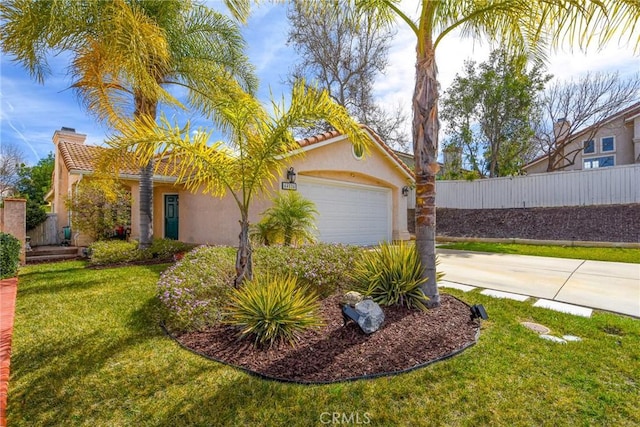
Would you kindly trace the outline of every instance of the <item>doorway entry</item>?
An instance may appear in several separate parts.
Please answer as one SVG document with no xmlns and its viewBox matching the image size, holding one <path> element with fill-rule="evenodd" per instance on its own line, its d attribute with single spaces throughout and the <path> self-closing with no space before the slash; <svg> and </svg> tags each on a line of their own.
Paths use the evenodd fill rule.
<svg viewBox="0 0 640 427">
<path fill-rule="evenodd" d="M 178 226 L 179 220 L 179 216 L 178 195 L 164 195 L 164 213 L 165 217 L 164 238 L 178 240 L 179 232 Z"/>
</svg>

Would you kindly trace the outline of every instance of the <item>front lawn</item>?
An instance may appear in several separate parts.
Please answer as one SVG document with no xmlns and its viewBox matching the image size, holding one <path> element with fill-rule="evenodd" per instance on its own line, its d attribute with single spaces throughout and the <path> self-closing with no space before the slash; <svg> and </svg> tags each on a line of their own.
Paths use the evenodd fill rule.
<svg viewBox="0 0 640 427">
<path fill-rule="evenodd" d="M 479 252 L 504 253 L 508 254 L 540 256 L 562 258 L 602 261 L 633 263 L 640 263 L 640 249 L 626 248 L 578 247 L 536 245 L 475 242 L 461 242 L 459 243 L 449 243 L 438 245 L 438 248 Z"/>
<path fill-rule="evenodd" d="M 8 421 L 10 426 L 63 425 L 120 426 L 234 425 L 295 426 L 323 425 L 332 419 L 382 425 L 640 425 L 640 408 L 636 402 L 640 391 L 640 321 L 597 311 L 591 320 L 532 307 L 531 303 L 494 299 L 476 293 L 450 292 L 469 303 L 483 303 L 491 319 L 484 322 L 478 345 L 451 359 L 401 376 L 321 386 L 307 386 L 266 381 L 189 353 L 164 335 L 158 324 L 156 294 L 157 279 L 165 266 L 143 266 L 90 270 L 80 261 L 28 266 L 20 272 L 9 389 Z M 545 341 L 519 324 L 524 320 L 545 324 L 555 335 L 570 334 L 582 337 L 583 341 L 563 345 Z"/>
</svg>

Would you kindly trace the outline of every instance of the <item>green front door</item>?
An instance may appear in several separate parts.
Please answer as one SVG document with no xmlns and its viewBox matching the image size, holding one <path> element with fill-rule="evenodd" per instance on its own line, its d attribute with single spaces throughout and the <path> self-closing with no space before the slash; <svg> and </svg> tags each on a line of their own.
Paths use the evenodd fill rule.
<svg viewBox="0 0 640 427">
<path fill-rule="evenodd" d="M 179 218 L 178 199 L 178 195 L 165 195 L 164 198 L 165 226 L 164 234 L 165 238 L 177 240 L 178 238 L 178 226 Z"/>
</svg>

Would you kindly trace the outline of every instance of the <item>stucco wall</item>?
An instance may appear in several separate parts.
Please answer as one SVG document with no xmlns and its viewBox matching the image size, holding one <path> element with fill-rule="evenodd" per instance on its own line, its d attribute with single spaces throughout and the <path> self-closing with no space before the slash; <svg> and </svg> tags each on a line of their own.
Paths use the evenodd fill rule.
<svg viewBox="0 0 640 427">
<path fill-rule="evenodd" d="M 634 123 L 625 123 L 622 117 L 605 125 L 591 138 L 587 136 L 578 136 L 564 148 L 564 152 L 569 159 L 573 159 L 575 150 L 578 152 L 572 165 L 567 159 L 562 164 L 567 166 L 561 170 L 567 171 L 574 170 L 583 170 L 583 159 L 614 155 L 615 159 L 615 166 L 617 166 L 635 163 L 634 132 Z M 548 159 L 546 159 L 526 167 L 525 169 L 528 174 L 542 173 L 547 172 Z M 611 136 L 615 138 L 615 148 L 613 152 L 601 152 L 601 138 Z M 586 139 L 593 139 L 595 143 L 595 153 L 584 154 L 582 150 Z"/>
<path fill-rule="evenodd" d="M 279 188 L 279 183 L 285 179 L 287 168 L 293 167 L 298 175 L 325 178 L 384 187 L 392 189 L 393 208 L 392 233 L 394 239 L 408 240 L 410 236 L 407 230 L 407 198 L 402 196 L 401 188 L 409 183 L 405 172 L 373 143 L 370 155 L 359 161 L 353 156 L 350 142 L 344 139 L 330 144 L 307 150 L 305 154 L 286 159 L 280 172 L 276 173 L 277 181 L 269 187 L 266 193 L 255 197 L 250 208 L 250 222 L 255 223 L 260 220 L 261 215 L 271 204 L 270 200 Z M 195 194 L 182 190 L 178 191 L 172 186 L 156 186 L 154 190 L 154 236 L 158 238 L 164 236 L 164 194 L 179 194 L 179 240 L 187 242 L 226 245 L 237 245 L 238 241 L 240 212 L 234 200 L 229 194 L 223 199 L 200 193 Z"/>
</svg>

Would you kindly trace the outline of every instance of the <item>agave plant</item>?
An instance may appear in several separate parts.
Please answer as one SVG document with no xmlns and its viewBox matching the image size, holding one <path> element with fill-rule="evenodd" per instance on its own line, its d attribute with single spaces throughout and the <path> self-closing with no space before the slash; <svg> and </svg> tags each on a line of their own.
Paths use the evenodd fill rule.
<svg viewBox="0 0 640 427">
<path fill-rule="evenodd" d="M 414 308 L 425 310 L 428 299 L 419 287 L 428 279 L 422 277 L 420 259 L 415 246 L 401 242 L 397 244 L 382 243 L 378 248 L 365 252 L 357 262 L 351 275 L 354 280 L 359 291 L 366 295 L 371 296 L 374 301 L 382 305 L 403 305 L 409 308 Z M 438 277 L 442 277 L 442 273 L 439 273 Z"/>
<path fill-rule="evenodd" d="M 321 326 L 322 322 L 317 314 L 319 307 L 315 294 L 308 292 L 307 287 L 300 287 L 295 276 L 275 277 L 263 276 L 246 282 L 242 288 L 233 290 L 227 310 L 225 322 L 239 328 L 240 336 L 244 338 L 253 337 L 256 345 L 272 344 L 280 340 L 288 341 L 293 346 L 299 338 L 301 333 L 309 328 Z"/>
</svg>

